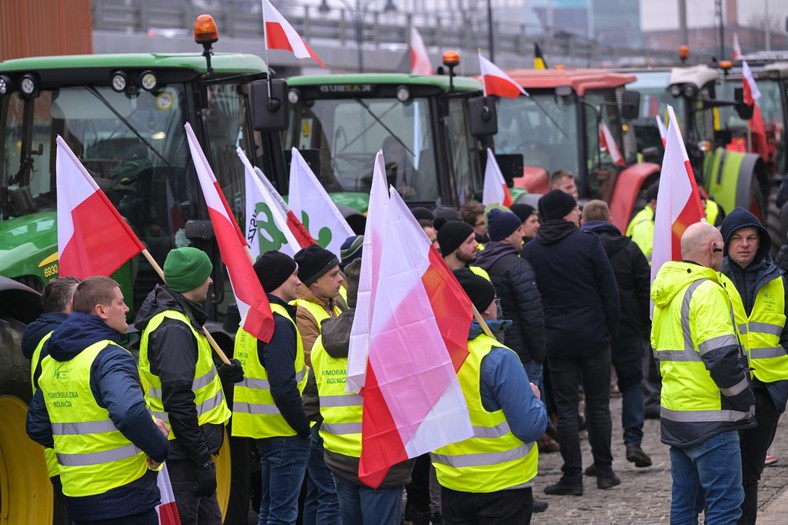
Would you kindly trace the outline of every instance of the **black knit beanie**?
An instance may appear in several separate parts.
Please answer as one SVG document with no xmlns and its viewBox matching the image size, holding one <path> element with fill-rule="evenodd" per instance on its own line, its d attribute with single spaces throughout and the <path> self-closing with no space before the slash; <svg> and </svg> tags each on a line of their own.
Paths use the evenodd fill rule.
<svg viewBox="0 0 788 525">
<path fill-rule="evenodd" d="M 536 210 L 534 207 L 528 204 L 520 203 L 522 204 L 514 204 L 510 206 L 511 212 L 518 216 L 523 224 Z"/>
<path fill-rule="evenodd" d="M 542 196 L 538 203 L 540 214 L 545 220 L 563 219 L 567 215 L 578 205 L 572 196 L 559 189 L 555 189 Z"/>
<path fill-rule="evenodd" d="M 338 258 L 331 252 L 315 244 L 301 250 L 295 254 L 294 259 L 299 268 L 299 278 L 304 285 L 308 287 L 324 274 L 339 264 Z"/>
<path fill-rule="evenodd" d="M 289 256 L 283 253 L 276 251 L 268 251 L 257 260 L 253 266 L 256 274 L 265 292 L 270 293 L 278 288 L 295 272 L 298 267 L 294 260 Z"/>
<path fill-rule="evenodd" d="M 495 208 L 490 211 L 487 217 L 488 229 L 488 234 L 491 241 L 501 241 L 517 230 L 522 224 L 519 218 L 513 213 L 509 212 L 505 212 Z"/>
<path fill-rule="evenodd" d="M 480 313 L 486 310 L 495 298 L 495 288 L 489 281 L 475 274 L 467 268 L 452 271 L 465 292 L 471 300 L 473 304 Z"/>
<path fill-rule="evenodd" d="M 446 256 L 457 250 L 462 243 L 471 235 L 474 233 L 474 228 L 463 221 L 452 220 L 445 223 L 437 232 L 437 239 L 442 256 Z"/>
</svg>

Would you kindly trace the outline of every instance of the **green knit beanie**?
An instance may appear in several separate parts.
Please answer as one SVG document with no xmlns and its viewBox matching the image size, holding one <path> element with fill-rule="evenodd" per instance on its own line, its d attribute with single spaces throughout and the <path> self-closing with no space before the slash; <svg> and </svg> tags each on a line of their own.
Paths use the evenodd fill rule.
<svg viewBox="0 0 788 525">
<path fill-rule="evenodd" d="M 185 247 L 172 250 L 168 254 L 164 266 L 164 276 L 167 286 L 174 292 L 183 293 L 198 288 L 208 279 L 212 270 L 212 264 L 206 253 L 194 247 Z"/>
</svg>

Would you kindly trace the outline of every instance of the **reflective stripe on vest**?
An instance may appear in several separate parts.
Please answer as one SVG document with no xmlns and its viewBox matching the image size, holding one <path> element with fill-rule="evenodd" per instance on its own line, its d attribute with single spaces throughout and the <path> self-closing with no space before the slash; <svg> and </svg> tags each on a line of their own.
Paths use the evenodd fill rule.
<svg viewBox="0 0 788 525">
<path fill-rule="evenodd" d="M 258 351 L 258 339 L 240 327 L 235 340 L 234 357 L 241 362 L 244 370 L 245 380 L 234 385 L 234 391 L 232 437 L 249 437 L 257 439 L 293 436 L 297 433 L 286 421 L 276 406 L 271 394 L 267 371 L 260 361 Z M 271 308 L 274 313 L 288 320 L 293 326 L 296 336 L 296 352 L 294 364 L 294 373 L 299 393 L 303 393 L 307 380 L 303 344 L 295 323 L 284 306 L 271 302 Z"/>
<path fill-rule="evenodd" d="M 320 411 L 323 421 L 319 431 L 322 438 L 324 448 L 333 453 L 356 458 L 360 458 L 361 450 L 361 439 L 363 404 L 363 399 L 359 394 L 345 391 L 346 379 L 347 358 L 333 358 L 326 351 L 322 342 L 322 336 L 318 336 L 312 350 L 312 365 L 319 397 Z"/>
<path fill-rule="evenodd" d="M 59 362 L 48 356 L 42 362 L 42 371 L 39 381 L 51 423 L 54 441 L 54 447 L 64 494 L 70 497 L 83 497 L 101 494 L 118 487 L 124 486 L 142 477 L 147 471 L 146 455 L 127 439 L 113 424 L 107 410 L 99 405 L 93 395 L 90 383 L 92 366 L 97 356 L 110 345 L 118 346 L 105 339 L 89 346 L 69 361 Z"/>
<path fill-rule="evenodd" d="M 152 317 L 146 326 L 142 334 L 139 359 L 140 377 L 144 388 L 146 400 L 153 415 L 169 423 L 169 416 L 163 407 L 161 378 L 151 371 L 149 356 L 149 340 L 151 335 L 162 323 L 166 318 L 183 323 L 188 326 L 196 342 L 197 361 L 195 365 L 194 378 L 192 382 L 192 388 L 198 423 L 201 426 L 208 424 L 225 424 L 232 414 L 227 406 L 220 381 L 212 357 L 210 345 L 203 334 L 194 329 L 189 318 L 181 312 L 174 310 L 165 310 Z M 159 348 L 158 352 L 169 352 L 178 350 L 170 348 Z M 172 440 L 178 437 L 173 429 L 167 438 Z"/>
<path fill-rule="evenodd" d="M 44 335 L 37 345 L 31 358 L 30 372 L 31 382 L 31 387 L 34 395 L 36 391 L 35 372 L 38 367 L 42 350 L 44 345 L 50 338 L 53 332 L 51 331 Z M 47 470 L 48 474 L 50 478 L 59 475 L 58 464 L 54 449 L 45 447 L 44 452 Z"/>
<path fill-rule="evenodd" d="M 457 374 L 469 411 L 474 437 L 440 448 L 432 452 L 432 459 L 440 485 L 455 491 L 485 493 L 528 486 L 537 474 L 538 450 L 534 443 L 524 443 L 512 433 L 502 410 L 490 412 L 484 409 L 481 398 L 480 368 L 483 358 L 495 347 L 500 347 L 499 342 L 483 334 L 468 342 L 469 354 Z"/>
<path fill-rule="evenodd" d="M 781 380 L 788 380 L 788 356 L 779 341 L 786 321 L 785 310 L 785 294 L 783 277 L 779 276 L 763 285 L 757 292 L 751 313 L 747 316 L 740 296 L 733 282 L 723 274 L 721 279 L 733 305 L 734 313 L 742 342 L 748 354 L 752 374 L 761 381 L 769 383 Z"/>
<path fill-rule="evenodd" d="M 719 304 L 717 297 L 725 298 L 730 317 L 729 330 L 734 331 L 734 322 L 733 308 L 725 295 L 703 295 L 703 293 L 718 294 L 710 286 L 721 286 L 709 278 L 702 278 L 691 282 L 685 289 L 679 303 L 678 294 L 667 307 L 655 308 L 653 341 L 663 380 L 661 400 L 661 414 L 664 419 L 662 427 L 663 437 L 667 431 L 673 436 L 682 436 L 690 441 L 716 428 L 719 424 L 747 420 L 749 413 L 722 409 L 722 396 L 734 396 L 749 388 L 749 378 L 743 377 L 739 383 L 728 388 L 721 388 L 713 381 L 702 358 L 706 354 L 722 348 L 740 345 L 737 337 L 730 333 L 713 334 L 703 330 L 707 326 L 703 319 L 699 319 L 691 307 L 693 300 L 702 301 L 707 297 Z M 695 333 L 701 333 L 707 338 L 696 345 L 693 340 L 693 329 Z M 720 323 L 713 326 L 722 330 L 725 323 Z M 680 325 L 680 333 L 673 330 Z M 683 348 L 670 347 L 682 344 Z"/>
</svg>

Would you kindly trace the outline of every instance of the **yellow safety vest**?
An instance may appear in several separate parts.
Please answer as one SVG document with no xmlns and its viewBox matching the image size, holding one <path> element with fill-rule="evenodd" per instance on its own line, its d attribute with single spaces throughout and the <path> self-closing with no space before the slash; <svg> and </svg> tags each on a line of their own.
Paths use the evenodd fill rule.
<svg viewBox="0 0 788 525">
<path fill-rule="evenodd" d="M 705 214 L 707 222 L 712 225 L 716 226 L 716 222 L 719 215 L 719 205 L 714 201 L 710 199 L 703 200 Z"/>
<path fill-rule="evenodd" d="M 140 374 L 147 404 L 154 416 L 168 422 L 170 417 L 163 407 L 161 378 L 151 371 L 148 350 L 150 336 L 166 318 L 186 323 L 195 338 L 197 345 L 197 359 L 192 387 L 199 425 L 214 424 L 226 424 L 231 415 L 224 396 L 220 379 L 212 359 L 211 348 L 205 336 L 194 329 L 188 317 L 184 314 L 175 310 L 165 310 L 152 317 L 143 331 L 140 348 L 139 362 Z M 167 438 L 171 440 L 178 439 L 174 429 Z M 172 349 L 162 348 L 162 352 L 172 351 Z"/>
<path fill-rule="evenodd" d="M 320 330 L 321 322 L 331 316 L 322 305 L 305 299 L 297 299 L 290 302 L 290 304 L 299 308 L 303 308 L 309 312 L 316 321 L 319 330 Z M 334 316 L 338 316 L 342 313 L 340 308 L 337 306 L 333 307 Z"/>
<path fill-rule="evenodd" d="M 40 341 L 36 347 L 31 359 L 31 366 L 30 370 L 32 391 L 35 396 L 36 389 L 35 374 L 40 358 L 41 352 L 45 343 L 49 340 L 52 334 L 50 330 Z M 54 477 L 59 475 L 59 471 L 55 452 L 53 448 L 44 447 L 44 452 L 48 474 L 50 478 Z"/>
<path fill-rule="evenodd" d="M 324 441 L 323 445 L 325 449 L 338 454 L 359 458 L 361 453 L 361 431 L 363 398 L 357 393 L 345 392 L 346 378 L 347 358 L 332 358 L 325 349 L 322 342 L 322 336 L 318 336 L 312 351 L 312 365 L 320 400 L 320 413 L 323 418 L 323 422 L 319 432 Z"/>
<path fill-rule="evenodd" d="M 274 437 L 296 436 L 296 432 L 285 420 L 276 405 L 271 394 L 267 370 L 260 362 L 258 352 L 258 339 L 240 327 L 236 335 L 234 355 L 241 363 L 244 369 L 245 377 L 243 381 L 235 385 L 234 392 L 232 436 L 260 439 Z M 294 363 L 294 371 L 299 393 L 303 393 L 307 380 L 303 344 L 294 321 L 283 305 L 272 303 L 271 308 L 273 312 L 289 320 L 293 325 L 296 332 L 296 355 Z"/>
<path fill-rule="evenodd" d="M 474 436 L 463 441 L 442 447 L 432 452 L 432 460 L 440 485 L 452 490 L 465 492 L 486 493 L 526 487 L 537 474 L 538 448 L 532 443 L 525 443 L 512 433 L 501 409 L 489 413 L 482 405 L 480 372 L 482 360 L 494 347 L 501 347 L 500 343 L 484 333 L 468 342 L 469 354 L 457 375 L 469 410 Z"/>
<path fill-rule="evenodd" d="M 485 279 L 489 282 L 491 282 L 491 280 L 488 272 L 479 266 L 472 265 L 467 267 L 471 270 L 471 272 Z"/>
<path fill-rule="evenodd" d="M 704 353 L 726 346 L 739 344 L 733 324 L 732 306 L 718 279 L 718 273 L 711 269 L 680 261 L 670 261 L 663 265 L 652 287 L 652 297 L 656 299 L 655 291 L 675 285 L 679 289 L 669 303 L 660 305 L 655 299 L 651 339 L 662 377 L 661 404 L 661 422 L 663 435 L 668 432 L 689 442 L 708 434 L 720 426 L 750 419 L 751 412 L 722 409 L 722 392 L 711 376 L 701 356 Z M 749 380 L 746 376 L 741 383 L 730 388 L 731 393 L 747 389 Z M 702 318 L 697 315 L 699 310 L 716 313 Z"/>
<path fill-rule="evenodd" d="M 39 380 L 51 424 L 59 472 L 64 494 L 70 497 L 83 497 L 101 494 L 118 487 L 124 486 L 142 477 L 147 471 L 146 454 L 129 441 L 115 426 L 107 410 L 98 405 L 90 387 L 91 367 L 96 357 L 110 345 L 119 346 L 107 339 L 93 344 L 68 361 L 60 362 L 48 355 L 42 362 L 42 373 Z"/>
<path fill-rule="evenodd" d="M 626 236 L 631 238 L 633 242 L 638 245 L 651 265 L 653 246 L 654 224 L 655 211 L 648 205 L 637 213 L 633 218 L 626 231 Z"/>
<path fill-rule="evenodd" d="M 786 320 L 785 311 L 784 284 L 781 276 L 770 281 L 758 290 L 751 313 L 748 318 L 741 298 L 734 284 L 726 275 L 720 274 L 721 281 L 731 300 L 741 341 L 748 355 L 752 374 L 761 381 L 767 383 L 782 380 L 788 380 L 788 355 L 779 342 Z"/>
</svg>

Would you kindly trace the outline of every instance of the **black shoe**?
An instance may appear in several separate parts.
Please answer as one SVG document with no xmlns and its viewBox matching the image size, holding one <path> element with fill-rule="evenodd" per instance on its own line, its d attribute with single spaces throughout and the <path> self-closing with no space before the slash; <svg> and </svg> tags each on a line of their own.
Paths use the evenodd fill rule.
<svg viewBox="0 0 788 525">
<path fill-rule="evenodd" d="M 546 501 L 538 500 L 534 499 L 533 502 L 533 508 L 532 512 L 535 513 L 541 513 L 546 511 L 549 505 L 550 504 Z"/>
<path fill-rule="evenodd" d="M 626 444 L 626 459 L 630 462 L 634 463 L 637 468 L 642 468 L 652 466 L 652 459 L 644 452 L 640 446 L 632 444 Z"/>
<path fill-rule="evenodd" d="M 443 525 L 443 521 L 442 516 L 440 512 L 433 512 L 430 519 L 432 525 Z"/>
<path fill-rule="evenodd" d="M 584 470 L 584 474 L 587 476 L 592 477 L 596 477 L 597 475 L 596 465 L 592 464 Z"/>
<path fill-rule="evenodd" d="M 550 495 L 569 495 L 582 496 L 583 492 L 583 488 L 582 477 L 574 477 L 562 476 L 560 480 L 556 483 L 548 486 L 544 488 L 544 493 Z"/>
<path fill-rule="evenodd" d="M 598 488 L 603 490 L 611 488 L 616 486 L 620 484 L 621 480 L 614 474 L 612 470 L 599 470 L 597 473 L 597 484 Z"/>
</svg>

